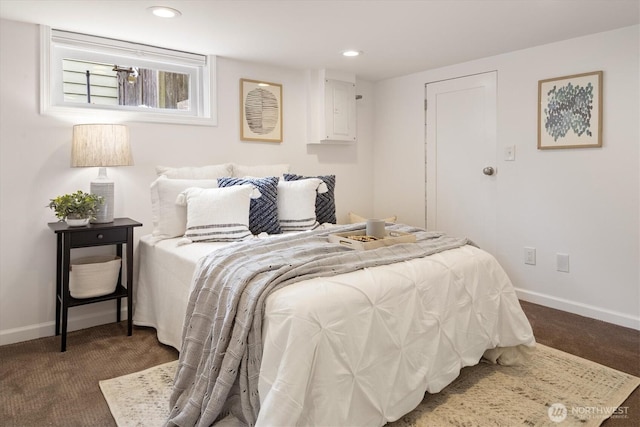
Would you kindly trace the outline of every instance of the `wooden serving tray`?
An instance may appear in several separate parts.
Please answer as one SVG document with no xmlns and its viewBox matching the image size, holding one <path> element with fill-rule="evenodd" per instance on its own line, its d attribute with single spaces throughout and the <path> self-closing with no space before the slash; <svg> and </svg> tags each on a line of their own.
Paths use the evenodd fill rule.
<svg viewBox="0 0 640 427">
<path fill-rule="evenodd" d="M 352 232 L 329 234 L 329 242 L 336 243 L 358 250 L 369 250 L 401 243 L 415 243 L 416 239 L 414 234 L 395 231 L 389 231 L 387 236 L 383 238 L 366 242 L 348 238 L 351 236 L 365 236 L 366 232 L 365 230 L 361 230 Z"/>
</svg>

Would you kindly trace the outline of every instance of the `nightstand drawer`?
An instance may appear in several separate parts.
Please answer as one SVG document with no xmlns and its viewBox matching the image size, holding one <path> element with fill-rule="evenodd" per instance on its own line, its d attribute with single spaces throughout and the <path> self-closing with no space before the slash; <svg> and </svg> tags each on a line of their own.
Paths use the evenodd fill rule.
<svg viewBox="0 0 640 427">
<path fill-rule="evenodd" d="M 90 245 L 96 245 L 120 243 L 126 243 L 127 239 L 127 228 L 120 228 L 122 229 L 94 230 L 89 230 L 81 232 L 70 233 L 71 241 L 71 247 L 78 247 Z"/>
</svg>

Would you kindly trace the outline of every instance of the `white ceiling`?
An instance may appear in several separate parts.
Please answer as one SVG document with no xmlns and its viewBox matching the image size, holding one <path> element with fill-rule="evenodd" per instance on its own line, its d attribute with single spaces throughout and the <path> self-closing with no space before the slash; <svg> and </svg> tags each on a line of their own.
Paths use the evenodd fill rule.
<svg viewBox="0 0 640 427">
<path fill-rule="evenodd" d="M 375 81 L 566 39 L 637 24 L 640 20 L 640 0 L 341 0 L 252 0 L 181 0 L 129 0 L 58 1 L 52 0 L 0 0 L 0 18 L 48 25 L 55 28 L 115 38 L 176 49 L 298 69 L 318 69 L 325 68 L 351 72 L 366 80 Z M 154 5 L 170 6 L 183 12 L 181 17 L 167 20 L 153 16 L 146 9 Z M 346 49 L 362 50 L 365 54 L 356 58 L 344 58 L 339 54 Z"/>
</svg>

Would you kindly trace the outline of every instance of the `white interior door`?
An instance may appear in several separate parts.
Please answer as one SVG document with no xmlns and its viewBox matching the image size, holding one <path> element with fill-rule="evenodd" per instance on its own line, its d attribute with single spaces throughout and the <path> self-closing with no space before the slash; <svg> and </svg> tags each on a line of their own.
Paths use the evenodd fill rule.
<svg viewBox="0 0 640 427">
<path fill-rule="evenodd" d="M 482 248 L 493 253 L 495 245 L 495 228 L 496 224 L 495 189 L 497 176 L 496 157 L 496 71 L 426 84 L 426 219 L 427 229 L 442 231 L 454 236 L 468 237 Z"/>
</svg>

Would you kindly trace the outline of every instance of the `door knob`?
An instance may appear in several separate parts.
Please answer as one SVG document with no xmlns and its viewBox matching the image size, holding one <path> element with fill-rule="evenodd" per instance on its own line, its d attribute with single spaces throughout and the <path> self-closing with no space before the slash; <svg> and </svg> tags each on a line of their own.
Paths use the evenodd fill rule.
<svg viewBox="0 0 640 427">
<path fill-rule="evenodd" d="M 494 174 L 495 173 L 495 169 L 493 167 L 489 166 L 483 169 L 483 174 L 490 176 Z"/>
</svg>

